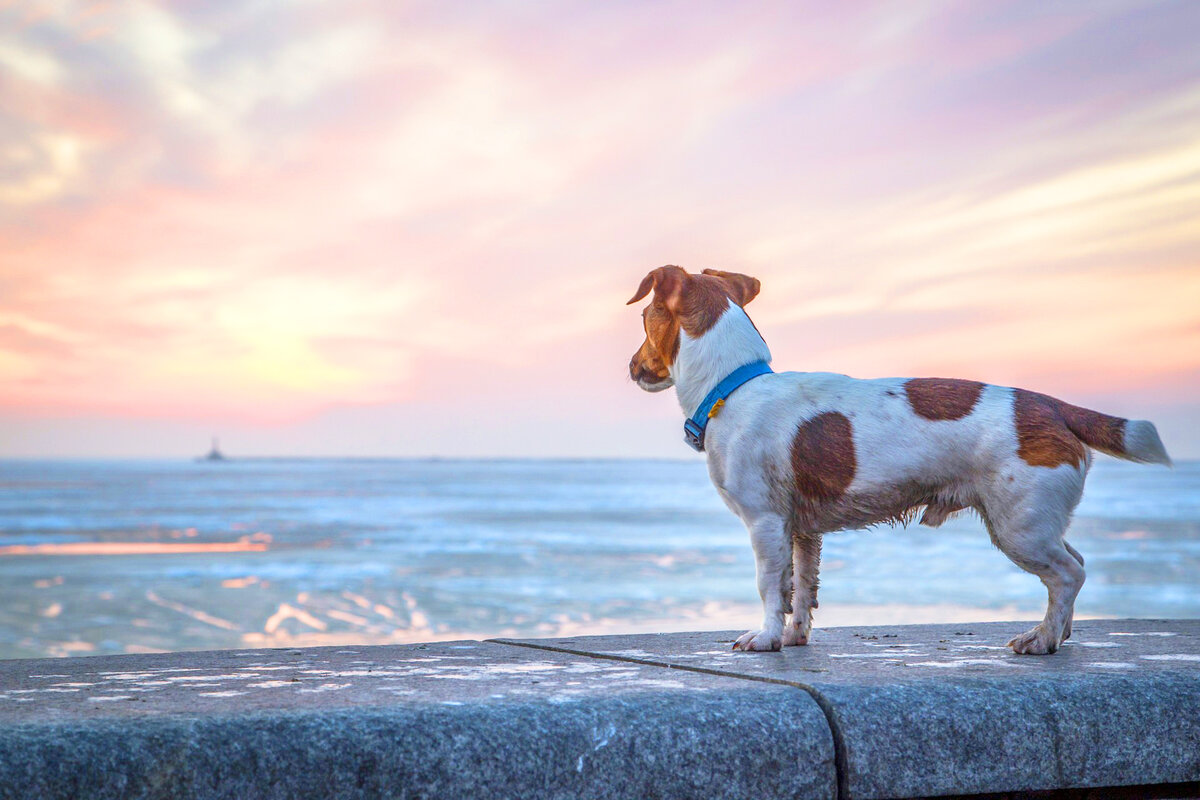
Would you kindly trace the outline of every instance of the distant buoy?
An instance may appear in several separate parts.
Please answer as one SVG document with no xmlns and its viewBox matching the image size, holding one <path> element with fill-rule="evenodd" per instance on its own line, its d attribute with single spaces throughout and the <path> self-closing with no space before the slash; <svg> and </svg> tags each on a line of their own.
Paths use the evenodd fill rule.
<svg viewBox="0 0 1200 800">
<path fill-rule="evenodd" d="M 210 462 L 227 460 L 225 456 L 220 452 L 217 437 L 214 436 L 212 440 L 212 445 L 211 449 L 207 455 L 196 460 Z"/>
</svg>

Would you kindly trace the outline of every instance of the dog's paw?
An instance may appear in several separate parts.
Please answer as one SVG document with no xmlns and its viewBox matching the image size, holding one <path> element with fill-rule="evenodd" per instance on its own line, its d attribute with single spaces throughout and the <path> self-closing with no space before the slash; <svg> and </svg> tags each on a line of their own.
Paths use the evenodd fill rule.
<svg viewBox="0 0 1200 800">
<path fill-rule="evenodd" d="M 1014 638 L 1008 642 L 1008 646 L 1013 648 L 1014 652 L 1018 654 L 1039 655 L 1052 654 L 1058 649 L 1059 641 L 1045 630 L 1043 626 L 1040 624 L 1034 628 Z"/>
<path fill-rule="evenodd" d="M 810 637 L 812 624 L 810 616 L 806 619 L 802 619 L 798 622 L 794 620 L 789 624 L 785 626 L 782 636 L 782 644 L 784 647 L 793 646 L 803 646 L 808 644 Z"/>
<path fill-rule="evenodd" d="M 765 652 L 770 651 L 780 651 L 782 644 L 781 636 L 777 634 L 773 635 L 766 631 L 752 630 L 740 636 L 733 646 L 733 650 Z"/>
<path fill-rule="evenodd" d="M 808 645 L 808 635 L 801 632 L 793 627 L 789 626 L 784 629 L 782 636 L 782 644 L 784 647 Z"/>
</svg>

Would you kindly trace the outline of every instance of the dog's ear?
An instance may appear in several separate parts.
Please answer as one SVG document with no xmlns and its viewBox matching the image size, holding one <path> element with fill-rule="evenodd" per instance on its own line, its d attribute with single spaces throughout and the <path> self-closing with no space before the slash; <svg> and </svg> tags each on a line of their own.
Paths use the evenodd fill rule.
<svg viewBox="0 0 1200 800">
<path fill-rule="evenodd" d="M 730 292 L 732 298 L 738 305 L 743 307 L 756 297 L 760 290 L 761 285 L 759 280 L 742 274 L 722 271 L 713 269 L 704 269 L 703 274 L 721 279 L 726 285 Z"/>
<path fill-rule="evenodd" d="M 628 301 L 626 305 L 635 303 L 647 296 L 653 288 L 655 294 L 655 301 L 660 302 L 672 311 L 677 311 L 685 284 L 689 277 L 687 272 L 682 268 L 674 265 L 667 265 L 655 269 L 648 273 L 642 281 L 635 295 Z"/>
</svg>

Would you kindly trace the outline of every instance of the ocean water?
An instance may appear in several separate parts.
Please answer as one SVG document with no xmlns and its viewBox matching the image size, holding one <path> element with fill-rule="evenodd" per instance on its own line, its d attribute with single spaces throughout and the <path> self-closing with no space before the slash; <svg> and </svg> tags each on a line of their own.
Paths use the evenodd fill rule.
<svg viewBox="0 0 1200 800">
<path fill-rule="evenodd" d="M 235 647 L 418 641 L 455 638 L 753 627 L 759 615 L 751 550 L 743 527 L 719 500 L 700 461 L 243 460 L 223 463 L 127 461 L 0 461 L 0 658 Z M 1046 604 L 1044 587 L 994 549 L 978 520 L 964 514 L 938 529 L 885 527 L 826 536 L 818 625 L 1039 618 Z M 1068 537 L 1087 559 L 1088 580 L 1076 605 L 1079 616 L 1200 617 L 1200 462 L 1178 464 L 1174 470 L 1098 459 Z"/>
</svg>

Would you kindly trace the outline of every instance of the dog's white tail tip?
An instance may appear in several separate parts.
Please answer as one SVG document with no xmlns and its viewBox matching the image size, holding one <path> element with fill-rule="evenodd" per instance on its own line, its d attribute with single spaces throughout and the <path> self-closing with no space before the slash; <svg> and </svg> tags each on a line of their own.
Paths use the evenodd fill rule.
<svg viewBox="0 0 1200 800">
<path fill-rule="evenodd" d="M 1161 464 L 1171 467 L 1173 462 L 1167 453 L 1154 424 L 1147 420 L 1130 420 L 1126 423 L 1124 446 L 1126 458 L 1140 462 Z"/>
</svg>

